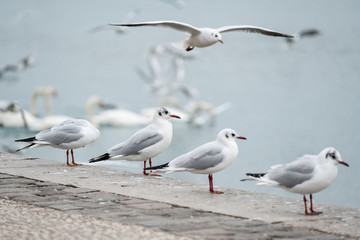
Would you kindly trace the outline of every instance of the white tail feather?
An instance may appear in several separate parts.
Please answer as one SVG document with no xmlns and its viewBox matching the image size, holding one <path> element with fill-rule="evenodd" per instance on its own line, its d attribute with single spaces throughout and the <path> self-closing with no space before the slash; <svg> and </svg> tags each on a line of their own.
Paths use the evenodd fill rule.
<svg viewBox="0 0 360 240">
<path fill-rule="evenodd" d="M 179 49 L 184 50 L 182 49 L 187 49 L 188 46 L 186 45 L 186 41 L 182 40 L 181 41 L 173 42 L 171 42 L 171 45 L 176 48 Z"/>
</svg>

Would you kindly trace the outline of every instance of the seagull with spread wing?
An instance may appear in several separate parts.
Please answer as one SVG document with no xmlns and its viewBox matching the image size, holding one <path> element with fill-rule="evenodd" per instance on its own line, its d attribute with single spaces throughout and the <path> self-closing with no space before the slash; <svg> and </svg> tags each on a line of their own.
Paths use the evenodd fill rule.
<svg viewBox="0 0 360 240">
<path fill-rule="evenodd" d="M 291 35 L 282 33 L 271 30 L 265 28 L 247 25 L 242 25 L 224 26 L 216 29 L 210 28 L 198 28 L 193 26 L 189 24 L 176 21 L 151 21 L 149 22 L 130 23 L 114 24 L 108 24 L 111 26 L 133 27 L 148 26 L 155 26 L 166 27 L 170 28 L 190 34 L 190 37 L 184 41 L 182 41 L 182 46 L 186 51 L 190 51 L 196 47 L 202 48 L 203 47 L 207 47 L 219 42 L 223 43 L 221 33 L 233 31 L 240 31 L 253 33 L 257 33 L 270 36 L 277 37 L 293 38 L 295 36 Z"/>
</svg>

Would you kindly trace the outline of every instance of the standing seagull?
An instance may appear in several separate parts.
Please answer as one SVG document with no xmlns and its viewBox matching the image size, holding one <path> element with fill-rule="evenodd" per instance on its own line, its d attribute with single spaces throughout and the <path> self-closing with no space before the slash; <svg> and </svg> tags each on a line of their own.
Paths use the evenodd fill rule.
<svg viewBox="0 0 360 240">
<path fill-rule="evenodd" d="M 99 130 L 86 120 L 82 119 L 68 119 L 57 125 L 53 127 L 49 130 L 44 130 L 40 132 L 33 137 L 28 138 L 24 139 L 15 140 L 15 142 L 26 142 L 31 144 L 23 148 L 16 150 L 19 151 L 28 148 L 40 147 L 45 146 L 51 146 L 55 148 L 66 149 L 67 160 L 66 164 L 69 166 L 76 166 L 81 164 L 75 163 L 74 159 L 73 150 L 84 146 L 96 140 L 100 135 Z M 72 160 L 72 164 L 69 163 L 69 150 L 71 150 Z"/>
<path fill-rule="evenodd" d="M 302 194 L 304 202 L 306 215 L 317 215 L 323 212 L 317 212 L 313 210 L 312 198 L 312 194 L 319 192 L 331 185 L 337 175 L 337 165 L 342 164 L 346 166 L 350 166 L 346 162 L 342 161 L 340 154 L 336 149 L 330 147 L 323 150 L 317 155 L 306 155 L 292 162 L 285 164 L 273 165 L 267 173 L 248 173 L 246 174 L 252 178 L 241 180 L 254 180 L 258 181 L 258 185 L 262 185 L 282 188 L 290 192 Z M 306 194 L 310 194 L 310 214 L 308 211 L 306 201 Z"/>
<path fill-rule="evenodd" d="M 270 36 L 279 37 L 293 38 L 293 35 L 285 34 L 271 30 L 259 27 L 254 26 L 244 25 L 224 26 L 216 29 L 210 28 L 198 28 L 186 23 L 179 22 L 175 21 L 153 21 L 149 22 L 130 23 L 114 24 L 108 24 L 111 26 L 135 27 L 142 26 L 158 26 L 171 28 L 179 31 L 186 32 L 191 36 L 184 41 L 181 42 L 183 48 L 187 51 L 191 51 L 195 46 L 200 48 L 209 46 L 219 42 L 223 43 L 221 34 L 220 33 L 232 31 L 239 31 L 262 34 Z"/>
<path fill-rule="evenodd" d="M 246 140 L 246 138 L 238 135 L 234 130 L 230 129 L 223 129 L 218 133 L 216 141 L 209 142 L 189 152 L 182 155 L 165 164 L 148 168 L 145 170 L 154 170 L 166 172 L 184 171 L 188 171 L 192 173 L 201 174 L 208 174 L 209 184 L 209 192 L 216 194 L 222 194 L 223 192 L 218 191 L 214 191 L 213 186 L 213 178 L 212 174 L 216 172 L 220 171 L 224 169 L 230 165 L 238 155 L 238 147 L 236 143 L 235 144 L 235 139 L 241 139 Z"/>
<path fill-rule="evenodd" d="M 118 144 L 110 148 L 108 152 L 104 154 L 89 160 L 90 163 L 107 160 L 119 160 L 140 161 L 144 161 L 144 169 L 146 166 L 146 161 L 149 160 L 150 168 L 152 164 L 150 159 L 156 156 L 162 152 L 170 145 L 172 138 L 172 123 L 170 122 L 170 118 L 181 118 L 176 115 L 172 115 L 165 107 L 161 107 L 156 110 L 153 117 L 153 123 L 142 129 L 138 131 L 125 141 Z M 142 174 L 147 175 L 145 169 Z"/>
</svg>

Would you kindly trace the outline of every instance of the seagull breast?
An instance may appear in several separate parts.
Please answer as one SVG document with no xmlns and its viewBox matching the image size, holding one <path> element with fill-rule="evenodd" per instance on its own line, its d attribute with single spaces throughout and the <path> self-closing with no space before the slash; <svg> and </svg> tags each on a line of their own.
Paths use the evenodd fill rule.
<svg viewBox="0 0 360 240">
<path fill-rule="evenodd" d="M 196 34 L 192 34 L 186 42 L 187 42 L 189 46 L 199 47 L 200 48 L 209 46 L 214 44 L 218 42 L 218 41 L 217 37 L 214 36 L 220 34 L 218 33 L 213 29 L 209 28 L 201 28 L 200 31 L 201 29 L 200 33 Z"/>
</svg>

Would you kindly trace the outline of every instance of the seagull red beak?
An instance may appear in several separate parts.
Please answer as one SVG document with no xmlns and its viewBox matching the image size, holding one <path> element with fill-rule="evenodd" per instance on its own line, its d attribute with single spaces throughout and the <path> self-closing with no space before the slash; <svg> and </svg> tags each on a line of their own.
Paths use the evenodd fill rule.
<svg viewBox="0 0 360 240">
<path fill-rule="evenodd" d="M 170 117 L 181 119 L 178 115 L 170 115 Z"/>
<path fill-rule="evenodd" d="M 349 167 L 349 164 L 343 161 L 338 161 L 340 165 L 341 164 L 344 165 L 348 167 Z"/>
<path fill-rule="evenodd" d="M 247 138 L 246 137 L 238 136 L 237 139 L 247 140 Z"/>
<path fill-rule="evenodd" d="M 223 44 L 223 41 L 220 39 L 218 39 L 219 42 Z"/>
</svg>

